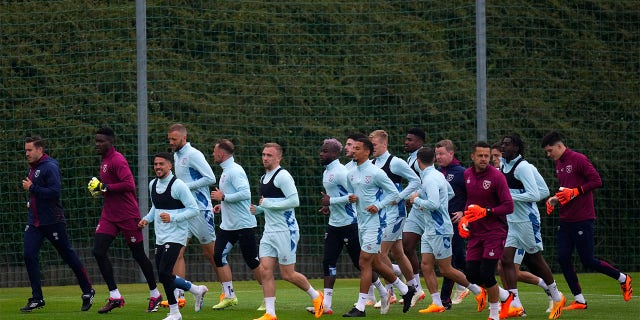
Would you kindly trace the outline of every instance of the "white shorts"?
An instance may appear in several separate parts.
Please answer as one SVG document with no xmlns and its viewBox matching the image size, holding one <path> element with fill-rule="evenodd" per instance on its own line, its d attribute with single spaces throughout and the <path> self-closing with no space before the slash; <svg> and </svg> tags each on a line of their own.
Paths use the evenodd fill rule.
<svg viewBox="0 0 640 320">
<path fill-rule="evenodd" d="M 200 210 L 200 214 L 197 215 L 189 220 L 188 235 L 188 239 L 195 238 L 198 240 L 200 244 L 208 244 L 216 240 L 215 229 L 213 214 L 210 210 Z"/>
<path fill-rule="evenodd" d="M 264 232 L 260 241 L 259 250 L 259 257 L 274 257 L 278 259 L 279 264 L 288 265 L 296 263 L 296 249 L 300 238 L 299 231 L 277 231 L 275 232 Z"/>
<path fill-rule="evenodd" d="M 426 227 L 426 221 L 423 220 L 425 219 L 421 219 L 417 216 L 423 213 L 416 210 L 412 210 L 409 216 L 405 220 L 403 228 L 403 232 L 409 232 L 414 233 L 420 235 L 424 234 Z"/>
<path fill-rule="evenodd" d="M 402 239 L 403 227 L 405 223 L 405 217 L 398 216 L 394 221 L 390 223 L 384 228 L 382 238 L 382 242 L 394 242 Z"/>
<path fill-rule="evenodd" d="M 508 222 L 508 233 L 505 244 L 505 247 L 510 247 L 523 249 L 528 253 L 536 253 L 543 250 L 543 245 L 540 230 L 540 223 L 524 222 Z"/>
<path fill-rule="evenodd" d="M 360 242 L 361 250 L 365 252 L 373 254 L 380 253 L 381 248 L 382 234 L 382 228 L 371 228 L 369 229 L 359 229 L 358 234 Z"/>
<path fill-rule="evenodd" d="M 514 263 L 520 265 L 522 264 L 525 254 L 525 250 L 523 249 L 517 248 L 514 257 Z"/>
<path fill-rule="evenodd" d="M 453 234 L 449 234 L 445 235 L 422 235 L 421 240 L 421 254 L 433 254 L 436 260 L 443 259 L 452 256 L 452 250 L 451 243 Z"/>
</svg>

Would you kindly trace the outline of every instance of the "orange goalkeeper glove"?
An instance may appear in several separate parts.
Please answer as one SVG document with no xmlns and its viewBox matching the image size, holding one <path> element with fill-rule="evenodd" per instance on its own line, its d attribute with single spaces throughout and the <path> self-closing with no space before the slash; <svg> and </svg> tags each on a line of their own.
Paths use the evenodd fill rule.
<svg viewBox="0 0 640 320">
<path fill-rule="evenodd" d="M 460 237 L 467 239 L 470 235 L 469 226 L 469 222 L 466 216 L 463 216 L 460 220 L 458 224 L 458 230 Z"/>
<path fill-rule="evenodd" d="M 551 204 L 549 200 L 547 200 L 546 203 L 546 211 L 547 215 L 551 215 L 551 214 L 554 210 L 555 207 L 552 205 Z"/>
<path fill-rule="evenodd" d="M 468 206 L 467 210 L 464 211 L 464 216 L 467 218 L 468 222 L 472 222 L 483 218 L 487 215 L 487 211 L 491 212 L 490 211 L 490 209 L 487 209 L 474 204 L 472 204 Z"/>
<path fill-rule="evenodd" d="M 583 194 L 583 191 L 581 187 L 577 187 L 579 188 L 560 188 L 560 191 L 555 194 L 555 195 L 558 199 L 561 205 L 564 205 L 576 197 L 581 194 Z"/>
</svg>

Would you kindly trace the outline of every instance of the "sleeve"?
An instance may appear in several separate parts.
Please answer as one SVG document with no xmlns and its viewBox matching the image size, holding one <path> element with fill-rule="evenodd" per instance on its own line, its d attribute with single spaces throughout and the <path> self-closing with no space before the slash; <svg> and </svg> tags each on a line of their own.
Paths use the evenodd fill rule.
<svg viewBox="0 0 640 320">
<path fill-rule="evenodd" d="M 194 190 L 203 187 L 212 185 L 216 183 L 216 179 L 212 169 L 201 152 L 197 151 L 192 153 L 194 154 L 190 157 L 192 167 L 201 175 L 198 179 L 187 183 L 185 182 L 190 190 Z"/>
<path fill-rule="evenodd" d="M 292 177 L 288 171 L 283 170 L 275 177 L 274 184 L 275 186 L 281 189 L 285 196 L 285 199 L 269 198 L 264 198 L 261 207 L 270 209 L 275 210 L 284 210 L 294 208 L 299 206 L 299 199 L 297 189 L 294 181 Z"/>
<path fill-rule="evenodd" d="M 178 222 L 190 219 L 196 216 L 199 211 L 197 203 L 190 190 L 182 180 L 177 179 L 174 183 L 171 190 L 171 195 L 173 198 L 181 201 L 185 208 L 177 211 L 171 214 L 171 220 L 177 222 Z"/>
<path fill-rule="evenodd" d="M 535 166 L 532 166 L 533 168 L 535 178 L 538 189 L 540 195 L 540 199 L 537 201 L 545 199 L 550 195 L 550 191 L 544 179 Z"/>
<path fill-rule="evenodd" d="M 380 169 L 374 178 L 378 181 L 378 185 L 383 191 L 384 197 L 380 200 L 375 202 L 374 205 L 379 209 L 383 208 L 389 205 L 396 199 L 398 199 L 398 192 L 395 186 L 391 180 L 386 174 L 385 172 Z"/>
<path fill-rule="evenodd" d="M 152 199 L 153 181 L 155 180 L 151 180 L 149 183 L 149 189 L 148 187 L 149 193 L 149 197 L 151 204 L 151 206 L 148 213 L 141 219 L 146 220 L 150 223 L 154 221 L 155 215 L 155 211 L 158 209 L 156 209 Z"/>
<path fill-rule="evenodd" d="M 439 206 L 439 192 L 437 184 L 432 181 L 425 180 L 422 185 L 423 192 L 420 193 L 420 197 L 416 198 L 413 202 L 420 207 L 427 210 L 436 210 Z"/>
<path fill-rule="evenodd" d="M 516 191 L 510 190 L 511 195 L 513 201 L 528 202 L 536 202 L 541 199 L 540 195 L 534 172 L 533 171 L 534 167 L 527 162 L 522 162 L 518 167 L 517 165 L 514 175 L 517 179 L 523 183 L 524 188 L 524 192 L 521 193 Z"/>
<path fill-rule="evenodd" d="M 421 185 L 420 179 L 416 173 L 412 170 L 408 163 L 397 157 L 394 157 L 390 165 L 392 172 L 406 179 L 408 182 L 407 186 L 399 194 L 397 199 L 409 199 L 410 195 L 416 191 L 420 189 Z"/>
<path fill-rule="evenodd" d="M 345 195 L 339 196 L 334 196 L 330 197 L 330 205 L 339 204 L 345 204 L 349 202 L 349 194 L 354 192 L 349 191 L 349 187 L 347 181 L 347 174 L 346 170 L 342 171 L 336 172 L 336 187 Z"/>
<path fill-rule="evenodd" d="M 130 192 L 136 192 L 135 181 L 133 175 L 129 166 L 124 158 L 117 161 L 113 161 L 112 163 L 114 166 L 116 176 L 118 182 L 112 183 L 107 183 L 108 187 L 108 192 L 117 192 L 121 193 Z"/>
<path fill-rule="evenodd" d="M 577 187 L 581 187 L 584 193 L 586 193 L 601 187 L 602 186 L 602 182 L 601 178 L 599 174 L 593 165 L 586 156 L 580 154 L 579 160 L 579 169 L 584 179 L 585 183 L 580 186 L 574 186 Z"/>
<path fill-rule="evenodd" d="M 236 191 L 232 193 L 224 193 L 224 202 L 237 202 L 251 199 L 251 193 L 249 183 L 246 174 L 243 170 L 233 170 L 230 175 L 230 182 Z"/>
<path fill-rule="evenodd" d="M 31 189 L 30 187 L 29 192 L 34 194 L 38 199 L 54 200 L 59 199 L 61 195 L 61 177 L 60 172 L 57 166 L 53 165 L 46 165 L 48 166 L 43 166 L 42 175 L 38 180 L 32 182 Z"/>
<path fill-rule="evenodd" d="M 511 214 L 514 210 L 514 203 L 512 198 L 504 175 L 498 172 L 496 176 L 496 181 L 497 183 L 496 188 L 496 192 L 499 204 L 495 207 L 491 208 L 493 214 L 497 216 L 506 216 L 507 214 Z"/>
</svg>

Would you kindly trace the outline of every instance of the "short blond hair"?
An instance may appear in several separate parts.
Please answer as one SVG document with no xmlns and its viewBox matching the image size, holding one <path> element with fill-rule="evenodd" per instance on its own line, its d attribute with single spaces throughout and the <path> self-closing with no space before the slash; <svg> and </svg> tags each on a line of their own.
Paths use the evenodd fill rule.
<svg viewBox="0 0 640 320">
<path fill-rule="evenodd" d="M 455 152 L 455 146 L 453 142 L 452 141 L 448 139 L 445 139 L 440 141 L 436 144 L 436 148 L 440 148 L 443 147 L 448 151 L 450 152 L 453 151 Z"/>
<path fill-rule="evenodd" d="M 369 134 L 369 138 L 372 139 L 374 138 L 382 140 L 385 142 L 388 142 L 388 134 L 386 131 L 382 130 L 375 130 Z"/>
<path fill-rule="evenodd" d="M 169 127 L 168 132 L 169 133 L 176 131 L 177 132 L 184 136 L 188 135 L 187 134 L 187 130 L 185 126 L 183 124 L 179 123 L 175 123 Z"/>
<path fill-rule="evenodd" d="M 263 148 L 267 148 L 271 147 L 276 149 L 276 150 L 279 154 L 281 157 L 283 154 L 283 150 L 282 146 L 277 143 L 273 142 L 267 142 L 269 143 L 265 143 Z"/>
</svg>

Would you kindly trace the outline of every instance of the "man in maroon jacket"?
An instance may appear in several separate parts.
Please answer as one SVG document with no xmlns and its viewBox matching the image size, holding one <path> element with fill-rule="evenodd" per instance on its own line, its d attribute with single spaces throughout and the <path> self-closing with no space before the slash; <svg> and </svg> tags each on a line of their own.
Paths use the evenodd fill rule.
<svg viewBox="0 0 640 320">
<path fill-rule="evenodd" d="M 485 299 L 488 295 L 489 307 L 489 319 L 500 320 L 500 308 L 499 289 L 495 276 L 498 262 L 503 252 L 508 230 L 506 216 L 514 211 L 514 205 L 506 179 L 503 174 L 491 165 L 490 145 L 483 141 L 478 141 L 472 147 L 471 159 L 474 165 L 464 171 L 464 175 L 467 197 L 464 215 L 459 224 L 459 229 L 461 236 L 468 236 L 466 256 L 466 274 L 469 281 L 483 287 L 483 292 L 475 297 L 478 302 L 478 312 L 482 311 L 486 305 Z M 510 303 L 505 303 L 507 310 Z"/>
<path fill-rule="evenodd" d="M 563 310 L 587 309 L 587 303 L 582 293 L 578 278 L 572 263 L 573 250 L 576 249 L 584 266 L 606 275 L 620 282 L 624 300 L 629 301 L 632 295 L 631 276 L 624 274 L 606 262 L 594 257 L 594 250 L 595 212 L 593 190 L 602 187 L 602 181 L 599 174 L 586 156 L 568 148 L 564 145 L 562 136 L 559 132 L 553 131 L 543 137 L 541 145 L 545 152 L 546 156 L 555 161 L 556 175 L 561 189 L 547 200 L 547 214 L 551 214 L 555 206 L 559 204 L 559 224 L 557 238 L 557 254 L 559 264 L 570 289 L 576 300 Z"/>
</svg>

